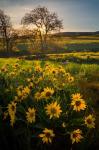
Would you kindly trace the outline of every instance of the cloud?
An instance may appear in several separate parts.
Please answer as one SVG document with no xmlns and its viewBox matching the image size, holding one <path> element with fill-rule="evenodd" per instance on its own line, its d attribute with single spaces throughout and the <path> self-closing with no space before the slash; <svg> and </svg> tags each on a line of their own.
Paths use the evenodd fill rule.
<svg viewBox="0 0 99 150">
<path fill-rule="evenodd" d="M 66 31 L 72 31 L 77 30 L 75 31 L 82 30 L 80 31 L 91 30 L 98 30 L 99 26 L 99 18 L 98 14 L 99 10 L 99 0 L 0 0 L 0 6 L 5 12 L 7 14 L 11 17 L 12 22 L 14 25 L 15 26 L 19 26 L 20 22 L 21 22 L 21 18 L 23 17 L 25 13 L 31 11 L 29 10 L 33 9 L 39 5 L 44 6 L 46 6 L 50 11 L 54 11 L 58 13 L 58 15 L 62 20 L 63 18 L 64 27 Z"/>
</svg>

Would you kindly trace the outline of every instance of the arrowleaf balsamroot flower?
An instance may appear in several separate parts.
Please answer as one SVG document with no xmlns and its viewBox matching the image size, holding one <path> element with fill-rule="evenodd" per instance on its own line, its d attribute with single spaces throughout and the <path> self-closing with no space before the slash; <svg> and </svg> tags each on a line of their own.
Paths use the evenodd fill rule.
<svg viewBox="0 0 99 150">
<path fill-rule="evenodd" d="M 70 83 L 74 81 L 74 77 L 70 76 L 68 78 L 68 82 Z"/>
<path fill-rule="evenodd" d="M 25 94 L 29 94 L 30 93 L 30 89 L 27 85 L 26 88 L 25 86 L 22 92 Z"/>
<path fill-rule="evenodd" d="M 86 117 L 85 118 L 85 123 L 88 128 L 95 128 L 95 121 L 94 123 L 95 119 L 93 116 L 94 115 L 90 115 Z"/>
<path fill-rule="evenodd" d="M 72 94 L 72 100 L 75 100 L 82 99 L 82 97 L 80 93 L 75 93 L 77 94 Z"/>
<path fill-rule="evenodd" d="M 73 110 L 77 111 L 84 110 L 85 110 L 87 106 L 85 102 L 82 98 L 80 94 L 78 93 L 76 94 L 72 94 L 72 99 L 71 106 L 73 106 Z"/>
<path fill-rule="evenodd" d="M 57 102 L 57 101 L 53 102 L 51 104 L 47 104 L 46 108 L 45 106 L 46 112 L 46 114 L 51 118 L 49 119 L 54 118 L 59 118 L 61 113 L 62 113 L 61 107 L 60 106 Z"/>
<path fill-rule="evenodd" d="M 40 92 L 36 92 L 34 96 L 37 101 L 41 100 L 42 98 L 42 96 Z"/>
<path fill-rule="evenodd" d="M 79 129 L 75 130 L 70 134 L 71 141 L 72 139 L 72 144 L 76 142 L 76 143 L 80 142 L 83 137 L 81 134 L 82 134 L 82 131 Z"/>
<path fill-rule="evenodd" d="M 32 123 L 35 122 L 35 114 L 36 110 L 33 108 L 28 108 L 28 111 L 26 113 L 26 118 L 28 122 L 28 123 Z"/>
<path fill-rule="evenodd" d="M 15 122 L 15 118 L 16 110 L 16 103 L 12 101 L 9 105 L 8 103 L 8 113 L 10 117 L 10 122 L 11 126 L 13 126 Z"/>
<path fill-rule="evenodd" d="M 43 131 L 43 133 L 39 134 L 39 137 L 42 138 L 43 143 L 49 144 L 47 143 L 52 143 L 52 140 L 55 136 L 54 132 L 53 131 L 53 130 L 45 128 Z"/>
<path fill-rule="evenodd" d="M 46 87 L 48 88 L 44 88 L 43 92 L 41 93 L 43 98 L 47 99 L 51 97 L 53 95 L 54 91 L 54 89 L 52 88 Z"/>
</svg>

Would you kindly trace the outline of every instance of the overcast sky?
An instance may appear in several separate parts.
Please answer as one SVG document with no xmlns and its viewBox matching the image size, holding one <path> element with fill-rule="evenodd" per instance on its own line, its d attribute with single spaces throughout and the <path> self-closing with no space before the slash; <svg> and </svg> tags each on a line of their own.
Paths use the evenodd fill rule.
<svg viewBox="0 0 99 150">
<path fill-rule="evenodd" d="M 95 31 L 99 30 L 99 0 L 0 0 L 0 9 L 2 9 L 9 15 L 10 15 L 12 21 L 15 27 L 18 27 L 22 18 L 26 12 L 28 12 L 32 9 L 33 9 L 39 5 L 48 7 L 50 11 L 55 11 L 62 20 L 63 18 L 64 30 L 65 31 Z"/>
</svg>

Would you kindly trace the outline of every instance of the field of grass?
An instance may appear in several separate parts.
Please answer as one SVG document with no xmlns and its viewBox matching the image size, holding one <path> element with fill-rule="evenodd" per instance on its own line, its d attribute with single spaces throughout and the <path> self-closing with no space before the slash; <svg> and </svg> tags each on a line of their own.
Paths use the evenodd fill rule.
<svg viewBox="0 0 99 150">
<path fill-rule="evenodd" d="M 87 44 L 90 43 L 88 44 L 92 43 L 90 44 L 94 43 L 98 43 L 99 45 L 99 37 L 95 36 L 90 37 L 92 36 L 74 36 L 72 37 L 60 37 L 62 38 L 58 37 L 60 38 L 56 38 L 55 37 L 54 42 L 57 42 L 55 43 L 60 45 L 69 44 Z"/>
<path fill-rule="evenodd" d="M 79 51 L 77 52 L 86 51 L 84 52 L 89 51 L 98 51 L 99 49 L 99 36 L 95 36 L 96 35 L 92 36 L 72 36 L 62 37 L 52 38 L 52 39 L 49 43 L 49 45 L 53 45 L 55 49 L 55 47 L 57 47 L 56 52 L 60 53 L 63 52 L 74 52 Z"/>
<path fill-rule="evenodd" d="M 44 51 L 43 52 L 44 53 L 59 53 L 76 52 L 98 52 L 99 50 L 99 35 L 81 36 L 76 35 L 74 36 L 66 36 L 64 37 L 60 36 L 58 37 L 54 36 L 49 39 L 48 40 L 48 46 L 46 50 Z M 14 44 L 12 50 L 13 48 L 13 52 L 18 55 L 22 55 L 26 54 L 27 55 L 29 53 L 33 53 L 31 54 L 39 52 L 43 53 L 41 52 L 43 51 L 41 51 L 39 45 L 41 43 L 38 42 L 34 44 L 30 41 L 32 40 L 26 39 L 17 39 Z M 2 51 L 2 45 L 0 41 L 0 48 Z M 35 47 L 36 46 L 38 47 Z"/>
</svg>

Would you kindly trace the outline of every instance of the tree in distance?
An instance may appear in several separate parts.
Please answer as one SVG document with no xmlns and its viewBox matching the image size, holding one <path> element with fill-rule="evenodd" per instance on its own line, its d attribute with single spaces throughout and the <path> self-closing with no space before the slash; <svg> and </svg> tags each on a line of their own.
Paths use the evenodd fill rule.
<svg viewBox="0 0 99 150">
<path fill-rule="evenodd" d="M 57 14 L 55 12 L 51 12 L 45 7 L 38 6 L 38 7 L 34 9 L 31 11 L 29 12 L 31 13 L 26 13 L 24 17 L 22 18 L 21 23 L 24 25 L 28 25 L 26 26 L 30 25 L 30 26 L 32 25 L 34 30 L 35 29 L 36 29 L 39 35 L 41 45 L 41 49 L 44 49 L 46 47 L 47 43 L 47 41 L 48 35 L 54 32 L 59 31 L 63 28 L 62 20 L 59 19 Z"/>
</svg>

